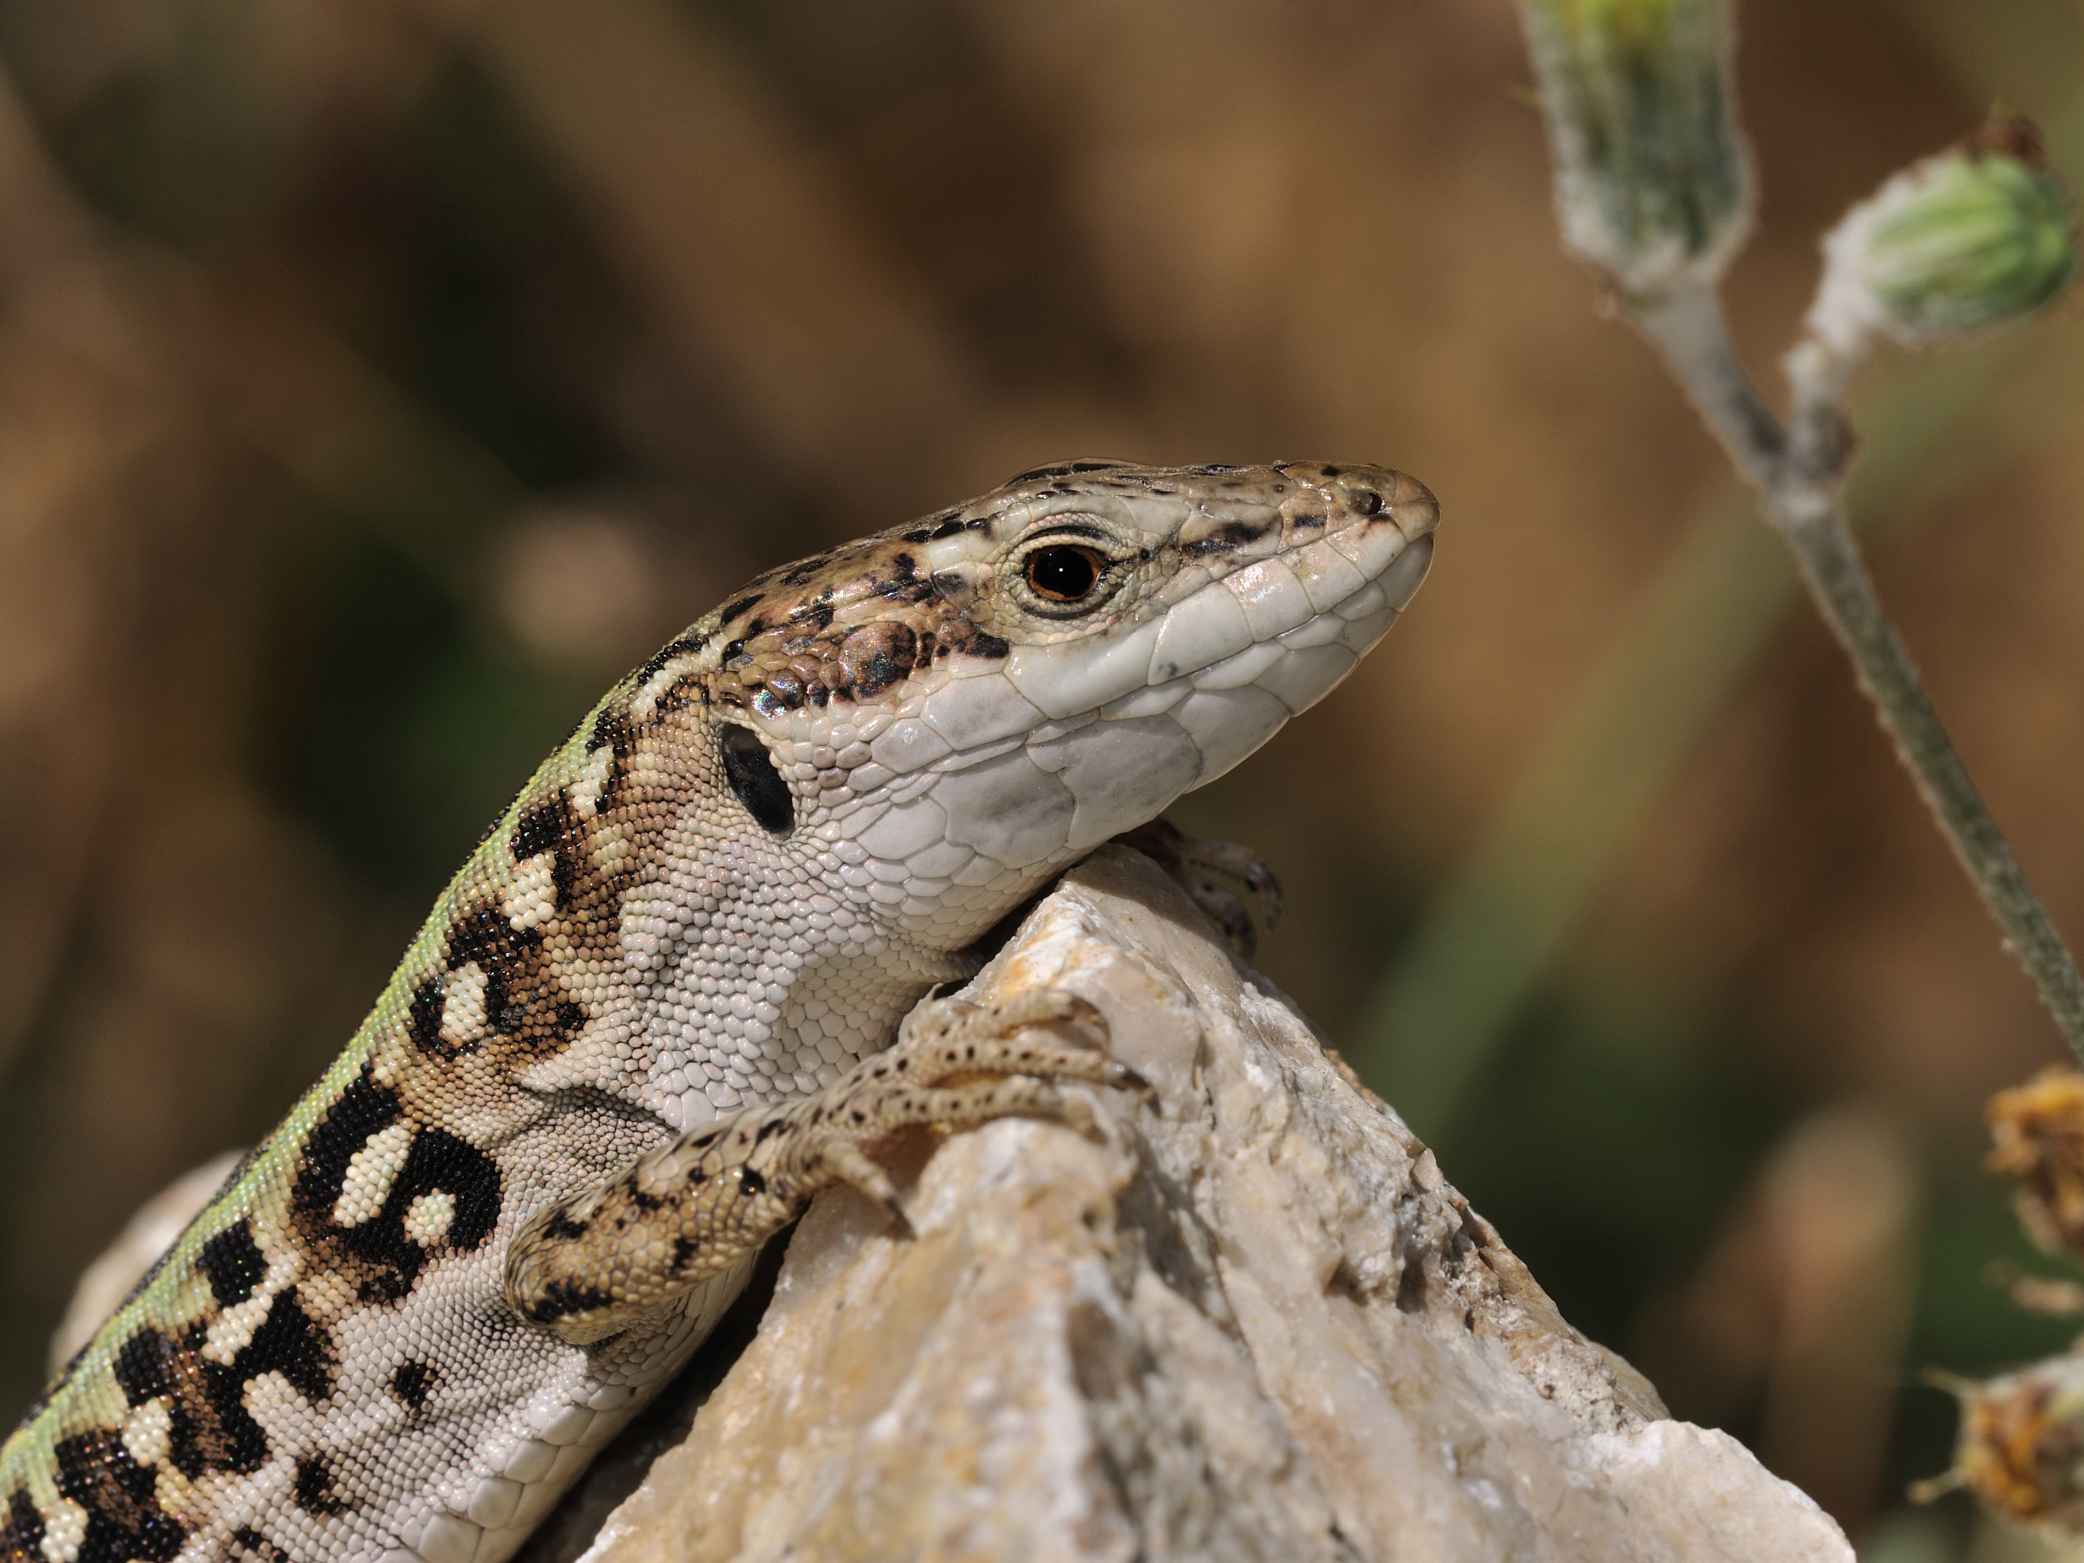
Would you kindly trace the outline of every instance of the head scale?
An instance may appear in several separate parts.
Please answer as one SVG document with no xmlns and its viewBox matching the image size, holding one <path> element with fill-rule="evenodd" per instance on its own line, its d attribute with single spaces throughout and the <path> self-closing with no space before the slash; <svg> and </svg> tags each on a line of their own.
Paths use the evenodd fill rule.
<svg viewBox="0 0 2084 1563">
<path fill-rule="evenodd" d="M 1383 468 L 1298 465 L 1153 469 L 1096 461 L 1040 468 L 973 502 L 761 576 L 680 642 L 705 669 L 701 691 L 732 788 L 779 849 L 827 852 L 927 897 L 975 886 L 979 903 L 1011 898 L 1103 840 L 1153 818 L 1181 794 L 1222 774 L 1338 683 L 1393 622 L 1425 576 L 1437 506 L 1421 483 Z M 635 714 L 674 685 L 670 658 L 636 691 Z"/>
</svg>

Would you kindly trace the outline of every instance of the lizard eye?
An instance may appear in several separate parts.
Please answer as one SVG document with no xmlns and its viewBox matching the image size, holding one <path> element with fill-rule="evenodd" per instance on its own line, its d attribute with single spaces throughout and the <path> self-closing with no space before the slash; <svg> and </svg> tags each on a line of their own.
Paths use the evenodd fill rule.
<svg viewBox="0 0 2084 1563">
<path fill-rule="evenodd" d="M 793 800 L 787 782 L 781 777 L 763 743 L 750 728 L 728 723 L 719 731 L 719 750 L 728 785 L 756 822 L 774 836 L 787 836 L 795 826 Z"/>
<path fill-rule="evenodd" d="M 1090 547 L 1067 543 L 1057 543 L 1038 548 L 1029 554 L 1023 563 L 1027 585 L 1039 597 L 1048 602 L 1060 604 L 1078 603 L 1090 595 L 1101 579 L 1108 561 L 1099 551 Z"/>
</svg>

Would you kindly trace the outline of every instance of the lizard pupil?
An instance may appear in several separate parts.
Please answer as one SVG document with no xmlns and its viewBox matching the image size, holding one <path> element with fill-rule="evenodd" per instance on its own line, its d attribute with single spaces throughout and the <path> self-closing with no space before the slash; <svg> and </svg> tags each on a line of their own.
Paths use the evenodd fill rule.
<svg viewBox="0 0 2084 1563">
<path fill-rule="evenodd" d="M 794 827 L 793 799 L 786 781 L 780 776 L 760 739 L 750 728 L 729 723 L 720 729 L 719 750 L 727 781 L 735 795 L 759 825 L 775 836 L 786 836 Z"/>
<path fill-rule="evenodd" d="M 1025 568 L 1028 585 L 1041 597 L 1056 602 L 1075 602 L 1089 594 L 1098 581 L 1101 570 L 1101 558 L 1094 549 L 1072 545 L 1056 545 L 1038 549 L 1028 557 Z"/>
</svg>

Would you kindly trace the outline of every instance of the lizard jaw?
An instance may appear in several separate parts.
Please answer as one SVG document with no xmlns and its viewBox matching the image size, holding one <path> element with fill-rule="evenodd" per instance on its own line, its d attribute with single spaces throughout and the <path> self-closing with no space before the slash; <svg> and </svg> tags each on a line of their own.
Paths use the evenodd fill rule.
<svg viewBox="0 0 2084 1563">
<path fill-rule="evenodd" d="M 1185 504 L 1170 496 L 1144 506 L 1059 488 L 1026 508 L 1026 525 L 1043 532 L 1060 518 L 1099 515 L 1142 532 L 1158 585 L 1101 634 L 1015 643 L 995 660 L 948 670 L 869 747 L 882 773 L 863 807 L 828 821 L 832 835 L 889 864 L 908 861 L 982 888 L 1001 875 L 1009 885 L 1053 871 L 1109 838 L 1155 818 L 1179 796 L 1224 774 L 1335 687 L 1390 627 L 1425 578 L 1439 506 L 1422 483 L 1384 468 L 1289 465 L 1243 470 L 1239 498 L 1212 491 Z M 904 774 L 934 778 L 925 789 L 903 785 Z"/>
</svg>

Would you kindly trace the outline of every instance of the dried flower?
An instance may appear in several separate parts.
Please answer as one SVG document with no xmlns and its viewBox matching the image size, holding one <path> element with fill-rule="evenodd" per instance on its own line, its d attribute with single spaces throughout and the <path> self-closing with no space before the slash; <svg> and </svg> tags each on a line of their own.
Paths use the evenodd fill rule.
<svg viewBox="0 0 2084 1563">
<path fill-rule="evenodd" d="M 2015 1180 L 2018 1214 L 2027 1233 L 2045 1253 L 2067 1251 L 2084 1259 L 2084 1073 L 2059 1065 L 2044 1071 L 2027 1084 L 1995 1093 L 1985 1107 L 1993 1144 L 1987 1162 L 1988 1170 Z"/>
<path fill-rule="evenodd" d="M 1955 1394 L 1962 1408 L 1954 1465 L 1946 1474 L 1913 1487 L 1912 1496 L 1922 1501 L 1965 1487 L 1989 1509 L 2014 1521 L 2044 1525 L 2073 1534 L 2084 1533 L 2084 1359 L 2062 1355 L 1981 1384 L 1933 1374 L 1933 1382 Z"/>
</svg>

